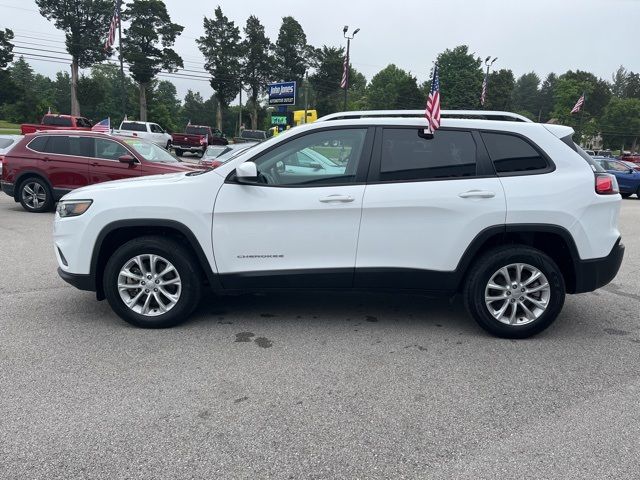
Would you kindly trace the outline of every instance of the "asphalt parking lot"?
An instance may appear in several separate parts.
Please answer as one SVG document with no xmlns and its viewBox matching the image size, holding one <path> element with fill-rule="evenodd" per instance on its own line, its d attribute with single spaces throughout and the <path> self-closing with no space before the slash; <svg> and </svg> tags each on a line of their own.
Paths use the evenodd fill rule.
<svg viewBox="0 0 640 480">
<path fill-rule="evenodd" d="M 139 478 L 198 478 L 367 479 L 371 478 L 532 479 L 638 478 L 640 467 L 640 367 L 640 199 L 623 200 L 621 228 L 627 251 L 621 272 L 612 284 L 595 293 L 569 296 L 559 320 L 543 334 L 522 342 L 489 337 L 466 315 L 461 303 L 404 295 L 317 293 L 280 293 L 208 298 L 190 323 L 172 330 L 150 331 L 131 328 L 112 313 L 106 302 L 96 302 L 93 294 L 75 290 L 58 278 L 51 242 L 52 214 L 28 214 L 5 195 L 0 196 L 0 479 Z"/>
</svg>

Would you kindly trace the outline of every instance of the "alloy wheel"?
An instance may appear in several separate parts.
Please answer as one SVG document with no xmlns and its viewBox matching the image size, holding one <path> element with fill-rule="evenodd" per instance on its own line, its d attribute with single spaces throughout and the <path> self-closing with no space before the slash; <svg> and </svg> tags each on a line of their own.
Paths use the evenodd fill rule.
<svg viewBox="0 0 640 480">
<path fill-rule="evenodd" d="M 27 207 L 31 209 L 36 210 L 40 209 L 46 203 L 47 197 L 47 193 L 44 187 L 39 183 L 34 181 L 26 183 L 22 188 L 22 199 L 24 203 Z"/>
<path fill-rule="evenodd" d="M 120 270 L 118 277 L 118 291 L 121 299 L 128 308 L 137 313 L 146 316 L 159 316 L 171 310 L 179 301 L 182 291 L 182 283 L 179 273 L 172 263 L 163 257 L 155 254 L 142 254 L 129 259 Z"/>
<path fill-rule="evenodd" d="M 485 288 L 485 303 L 491 315 L 500 322 L 509 325 L 526 325 L 538 319 L 546 310 L 549 305 L 551 294 L 551 288 L 545 275 L 537 268 L 531 265 L 523 263 L 516 263 L 502 267 L 492 275 Z"/>
</svg>

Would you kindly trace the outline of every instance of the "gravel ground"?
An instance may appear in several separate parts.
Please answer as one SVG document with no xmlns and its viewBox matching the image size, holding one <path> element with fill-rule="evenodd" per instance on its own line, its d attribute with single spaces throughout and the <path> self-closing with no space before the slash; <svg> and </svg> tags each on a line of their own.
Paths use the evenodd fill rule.
<svg viewBox="0 0 640 480">
<path fill-rule="evenodd" d="M 623 200 L 621 227 L 627 252 L 621 272 L 612 284 L 594 293 L 569 296 L 559 320 L 542 335 L 519 342 L 488 337 L 465 313 L 460 302 L 404 295 L 333 293 L 243 295 L 206 299 L 191 322 L 172 330 L 148 331 L 127 326 L 90 293 L 77 291 L 58 279 L 51 241 L 52 214 L 28 214 L 3 194 L 0 204 L 0 479 L 188 478 L 367 479 L 384 478 L 493 479 L 635 479 L 639 477 L 640 308 L 640 199 Z"/>
</svg>

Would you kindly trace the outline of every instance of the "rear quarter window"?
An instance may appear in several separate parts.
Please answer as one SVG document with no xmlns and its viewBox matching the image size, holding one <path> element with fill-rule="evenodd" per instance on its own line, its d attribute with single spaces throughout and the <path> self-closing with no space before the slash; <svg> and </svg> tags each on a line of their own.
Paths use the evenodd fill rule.
<svg viewBox="0 0 640 480">
<path fill-rule="evenodd" d="M 49 137 L 45 136 L 35 137 L 28 145 L 28 148 L 34 151 L 43 153 L 46 152 L 46 145 Z"/>
<path fill-rule="evenodd" d="M 528 173 L 532 172 L 548 170 L 550 166 L 547 160 L 539 150 L 523 138 L 509 134 L 482 132 L 481 135 L 491 159 L 498 174 Z"/>
</svg>

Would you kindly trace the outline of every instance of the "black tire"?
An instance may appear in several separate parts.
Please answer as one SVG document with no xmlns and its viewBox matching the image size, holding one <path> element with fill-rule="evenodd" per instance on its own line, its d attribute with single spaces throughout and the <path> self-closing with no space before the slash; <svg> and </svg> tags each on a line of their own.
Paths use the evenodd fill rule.
<svg viewBox="0 0 640 480">
<path fill-rule="evenodd" d="M 167 151 L 170 151 L 172 147 L 172 142 L 170 141 L 168 141 L 165 148 L 166 148 Z"/>
<path fill-rule="evenodd" d="M 620 195 L 621 193 L 622 198 L 628 198 L 633 194 L 631 193 L 622 193 L 621 191 Z M 640 195 L 638 195 L 639 196 L 640 198 Z"/>
<path fill-rule="evenodd" d="M 198 158 L 202 158 L 204 156 L 205 152 L 205 150 L 200 150 L 196 152 L 196 154 Z"/>
<path fill-rule="evenodd" d="M 51 211 L 53 207 L 53 196 L 50 188 L 46 181 L 39 177 L 30 177 L 22 180 L 18 188 L 18 198 L 22 206 L 26 211 L 34 213 L 39 213 Z M 37 200 L 34 199 L 34 193 L 36 196 Z"/>
<path fill-rule="evenodd" d="M 504 338 L 526 338 L 534 335 L 546 329 L 558 316 L 563 306 L 565 298 L 565 284 L 563 276 L 559 268 L 549 256 L 539 250 L 525 246 L 515 245 L 493 249 L 488 252 L 475 262 L 469 271 L 464 291 L 465 305 L 469 312 L 481 327 L 493 335 Z M 494 318 L 485 302 L 485 290 L 491 278 L 503 267 L 518 263 L 527 264 L 539 270 L 547 279 L 549 286 L 549 297 L 546 308 L 539 317 L 529 323 L 523 324 L 506 324 Z M 496 309 L 505 304 L 494 304 Z M 507 307 L 508 313 L 515 307 Z M 512 295 L 510 291 L 504 295 Z"/>
<path fill-rule="evenodd" d="M 176 156 L 181 157 L 182 157 L 184 152 L 182 151 L 184 150 L 179 149 L 175 149 L 175 152 Z"/>
<path fill-rule="evenodd" d="M 165 328 L 172 327 L 184 322 L 197 307 L 200 300 L 203 280 L 199 266 L 194 256 L 179 243 L 171 239 L 154 236 L 146 236 L 134 239 L 119 247 L 107 262 L 104 272 L 103 281 L 105 295 L 112 309 L 124 320 L 134 326 L 145 328 Z M 167 312 L 151 316 L 144 315 L 133 310 L 126 305 L 120 295 L 118 284 L 118 278 L 121 270 L 129 260 L 139 255 L 150 255 L 157 255 L 164 258 L 173 265 L 182 283 L 178 300 Z M 133 296 L 142 289 L 130 289 L 126 294 Z M 153 307 L 155 300 L 151 300 L 150 306 L 156 313 L 159 309 Z"/>
</svg>

